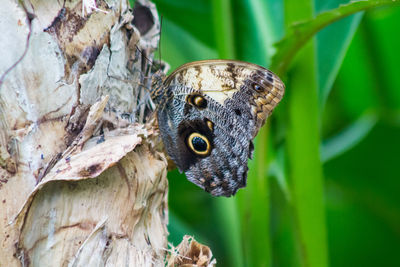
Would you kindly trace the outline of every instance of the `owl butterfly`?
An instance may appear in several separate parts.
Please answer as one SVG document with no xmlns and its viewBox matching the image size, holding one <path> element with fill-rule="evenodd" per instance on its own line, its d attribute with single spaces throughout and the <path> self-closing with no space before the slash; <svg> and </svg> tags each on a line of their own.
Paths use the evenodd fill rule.
<svg viewBox="0 0 400 267">
<path fill-rule="evenodd" d="M 251 158 L 254 147 L 252 141 L 267 118 L 281 99 L 284 93 L 284 85 L 280 79 L 270 71 L 260 66 L 249 63 L 231 60 L 206 60 L 185 64 L 167 76 L 154 75 L 151 93 L 152 100 L 157 104 L 157 118 L 162 138 L 168 154 L 176 164 L 180 171 L 185 173 L 188 179 L 214 196 L 230 196 L 246 185 L 248 166 L 248 159 Z"/>
</svg>

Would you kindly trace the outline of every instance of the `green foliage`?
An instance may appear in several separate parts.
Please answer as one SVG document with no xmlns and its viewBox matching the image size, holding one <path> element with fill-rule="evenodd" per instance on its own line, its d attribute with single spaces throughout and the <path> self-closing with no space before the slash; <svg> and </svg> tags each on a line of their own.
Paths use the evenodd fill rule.
<svg viewBox="0 0 400 267">
<path fill-rule="evenodd" d="M 347 2 L 343 0 L 251 0 L 216 1 L 154 0 L 163 19 L 162 40 L 161 46 L 163 58 L 173 69 L 189 61 L 216 58 L 236 58 L 269 67 L 280 75 L 286 85 L 286 95 L 256 139 L 256 152 L 250 164 L 248 186 L 229 199 L 212 197 L 186 180 L 184 175 L 174 171 L 169 174 L 170 241 L 177 245 L 183 234 L 190 234 L 200 241 L 210 246 L 221 266 L 400 266 L 400 260 L 397 256 L 400 246 L 399 152 L 400 148 L 400 99 L 399 50 L 400 9 L 397 1 L 385 0 Z"/>
</svg>

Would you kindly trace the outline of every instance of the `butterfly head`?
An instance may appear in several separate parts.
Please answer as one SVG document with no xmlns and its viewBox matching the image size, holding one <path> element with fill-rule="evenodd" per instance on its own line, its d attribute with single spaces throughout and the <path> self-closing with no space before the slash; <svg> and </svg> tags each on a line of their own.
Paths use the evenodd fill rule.
<svg viewBox="0 0 400 267">
<path fill-rule="evenodd" d="M 158 103 L 163 100 L 162 98 L 165 93 L 165 91 L 163 85 L 166 76 L 165 74 L 162 70 L 158 70 L 152 75 L 151 80 L 151 84 L 150 95 L 152 99 L 154 102 Z"/>
</svg>

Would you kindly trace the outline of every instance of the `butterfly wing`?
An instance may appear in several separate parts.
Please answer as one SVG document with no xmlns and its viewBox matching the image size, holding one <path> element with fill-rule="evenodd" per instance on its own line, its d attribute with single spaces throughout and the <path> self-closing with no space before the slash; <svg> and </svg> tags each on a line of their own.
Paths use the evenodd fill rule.
<svg viewBox="0 0 400 267">
<path fill-rule="evenodd" d="M 207 60 L 186 64 L 180 67 L 167 77 L 163 84 L 163 93 L 153 100 L 159 103 L 158 113 L 158 123 L 167 152 L 177 165 L 180 171 L 184 171 L 189 180 L 216 196 L 222 195 L 227 196 L 235 194 L 238 189 L 246 185 L 247 173 L 247 163 L 253 149 L 252 140 L 282 97 L 284 92 L 284 85 L 276 75 L 261 66 L 245 62 L 229 60 Z"/>
</svg>

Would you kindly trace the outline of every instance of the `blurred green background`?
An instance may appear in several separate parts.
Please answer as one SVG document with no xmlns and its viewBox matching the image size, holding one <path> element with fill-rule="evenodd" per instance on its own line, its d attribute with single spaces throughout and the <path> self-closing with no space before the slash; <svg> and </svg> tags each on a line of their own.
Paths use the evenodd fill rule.
<svg viewBox="0 0 400 267">
<path fill-rule="evenodd" d="M 232 58 L 256 63 L 269 68 L 280 76 L 286 84 L 286 95 L 256 139 L 255 157 L 250 163 L 248 186 L 229 199 L 213 197 L 186 180 L 185 176 L 175 171 L 169 172 L 169 241 L 177 246 L 185 234 L 193 235 L 198 241 L 211 247 L 219 266 L 400 266 L 400 89 L 400 9 L 396 1 L 366 1 L 339 7 L 349 1 L 337 0 L 231 0 L 195 0 L 154 0 L 162 18 L 162 59 L 170 64 L 172 70 L 182 64 L 195 60 L 219 58 Z"/>
</svg>

